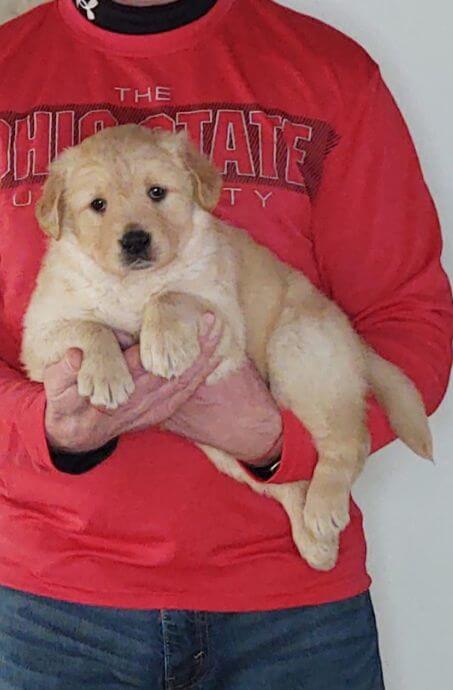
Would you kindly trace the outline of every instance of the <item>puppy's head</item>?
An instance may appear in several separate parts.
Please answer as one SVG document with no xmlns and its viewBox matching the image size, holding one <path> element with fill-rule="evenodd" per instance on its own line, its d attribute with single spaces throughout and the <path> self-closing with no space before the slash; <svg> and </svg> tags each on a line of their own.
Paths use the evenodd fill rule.
<svg viewBox="0 0 453 690">
<path fill-rule="evenodd" d="M 104 270 L 121 276 L 133 270 L 160 268 L 172 262 L 192 232 L 194 203 L 211 212 L 217 204 L 221 189 L 221 176 L 205 156 L 201 155 L 188 140 L 185 134 L 170 134 L 161 130 L 151 130 L 135 125 L 106 129 L 65 152 L 53 163 L 36 210 L 38 220 L 43 230 L 57 240 L 63 235 L 70 234 L 82 250 L 97 262 Z"/>
</svg>

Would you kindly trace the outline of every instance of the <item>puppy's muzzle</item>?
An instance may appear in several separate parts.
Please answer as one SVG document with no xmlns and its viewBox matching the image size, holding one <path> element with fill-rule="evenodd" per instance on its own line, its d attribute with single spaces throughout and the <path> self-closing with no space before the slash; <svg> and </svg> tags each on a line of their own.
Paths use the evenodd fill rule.
<svg viewBox="0 0 453 690">
<path fill-rule="evenodd" d="M 129 226 L 123 237 L 119 241 L 124 262 L 129 265 L 134 265 L 138 268 L 146 267 L 151 260 L 151 235 L 139 226 Z"/>
</svg>

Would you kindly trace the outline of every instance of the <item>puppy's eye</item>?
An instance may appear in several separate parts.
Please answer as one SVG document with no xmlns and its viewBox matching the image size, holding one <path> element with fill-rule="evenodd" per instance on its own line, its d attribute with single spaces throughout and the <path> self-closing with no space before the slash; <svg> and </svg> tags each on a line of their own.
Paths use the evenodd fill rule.
<svg viewBox="0 0 453 690">
<path fill-rule="evenodd" d="M 157 202 L 161 201 L 165 198 L 167 194 L 167 190 L 163 188 L 158 186 L 154 186 L 148 190 L 148 195 L 153 201 Z"/>
<path fill-rule="evenodd" d="M 97 198 L 92 201 L 90 207 L 97 213 L 104 213 L 107 207 L 107 201 L 101 198 Z"/>
</svg>

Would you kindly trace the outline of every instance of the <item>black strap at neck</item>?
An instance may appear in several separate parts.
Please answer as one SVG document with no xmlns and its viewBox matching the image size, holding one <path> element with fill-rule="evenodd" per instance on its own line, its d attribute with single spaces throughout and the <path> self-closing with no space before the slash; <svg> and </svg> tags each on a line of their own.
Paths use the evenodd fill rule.
<svg viewBox="0 0 453 690">
<path fill-rule="evenodd" d="M 209 11 L 215 4 L 217 0 L 176 0 L 163 5 L 154 5 L 142 7 L 130 6 L 116 3 L 112 0 L 98 0 L 97 6 L 93 7 L 94 3 L 89 0 L 72 0 L 80 13 L 89 21 L 106 30 L 117 33 L 135 35 L 155 34 L 176 29 L 197 20 Z"/>
</svg>

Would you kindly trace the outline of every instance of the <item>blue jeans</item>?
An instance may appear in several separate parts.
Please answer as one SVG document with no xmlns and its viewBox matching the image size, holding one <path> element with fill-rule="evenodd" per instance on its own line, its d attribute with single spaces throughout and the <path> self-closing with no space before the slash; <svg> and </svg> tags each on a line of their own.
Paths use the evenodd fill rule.
<svg viewBox="0 0 453 690">
<path fill-rule="evenodd" d="M 72 604 L 0 588 L 0 690 L 181 690 L 189 688 L 203 690 L 384 690 L 374 614 L 368 593 L 337 603 L 268 612 L 231 614 L 176 611 L 121 610 Z"/>
</svg>

